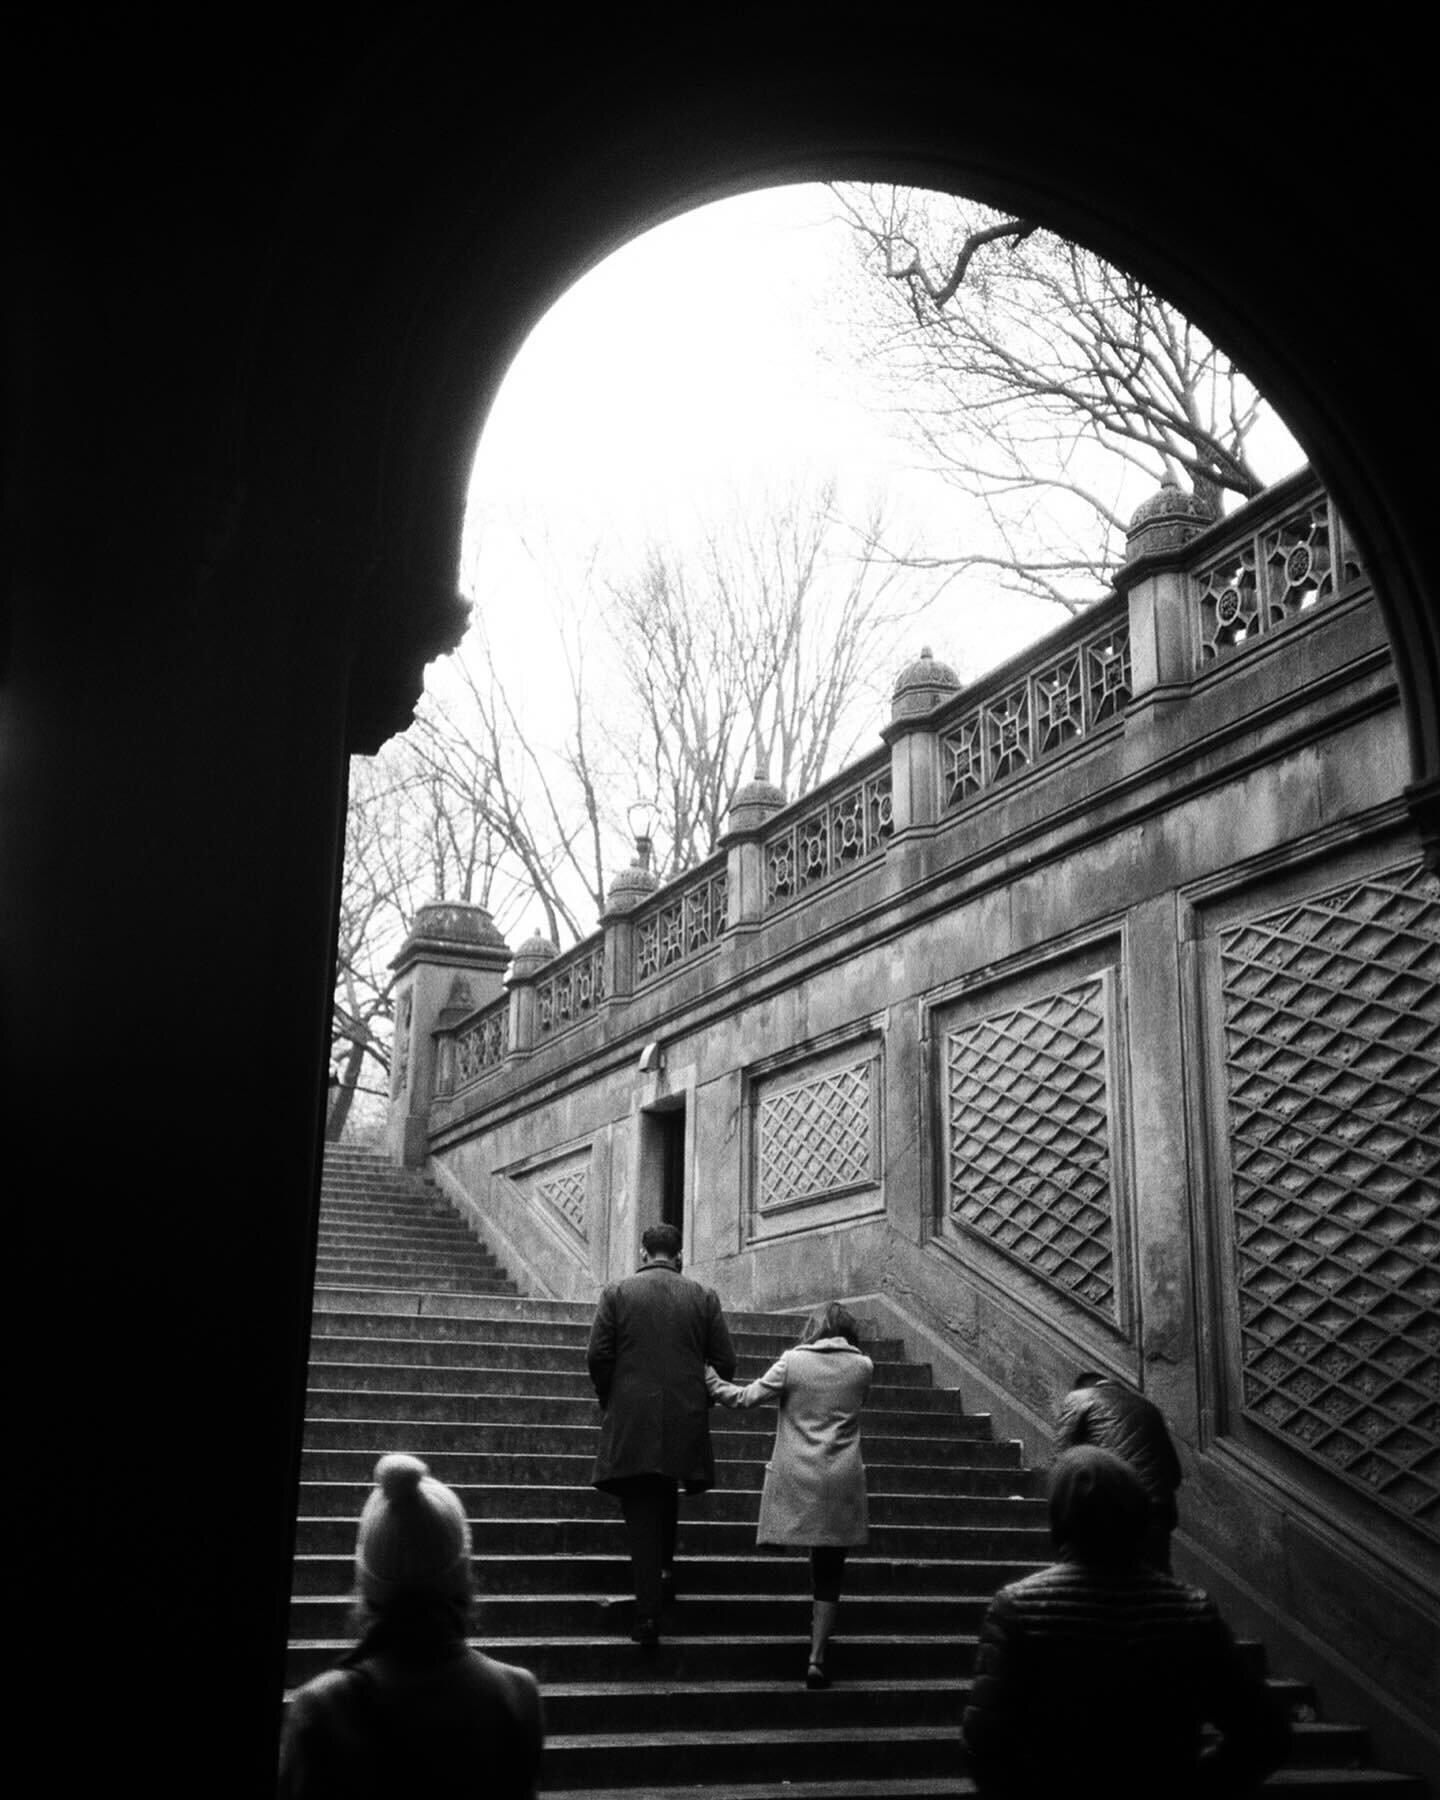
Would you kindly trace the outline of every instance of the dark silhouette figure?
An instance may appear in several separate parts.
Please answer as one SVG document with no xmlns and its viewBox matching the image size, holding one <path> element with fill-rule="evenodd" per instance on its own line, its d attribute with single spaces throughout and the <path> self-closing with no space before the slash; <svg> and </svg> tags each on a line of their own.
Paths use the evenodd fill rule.
<svg viewBox="0 0 1440 1800">
<path fill-rule="evenodd" d="M 1112 1800 L 1236 1800 L 1251 1793 L 1286 1754 L 1290 1728 L 1282 1710 L 1247 1664 L 1210 1598 L 1141 1560 L 1151 1507 L 1135 1471 L 1110 1451 L 1087 1447 L 1061 1452 L 1051 1473 L 1050 1528 L 1059 1562 L 998 1592 L 983 1622 L 971 1699 L 963 1714 L 963 1735 L 983 1800 L 1053 1800 L 1056 1795 L 1093 1790 Z M 1203 1736 L 1207 1724 L 1219 1733 L 1212 1743 Z"/>
<path fill-rule="evenodd" d="M 868 1500 L 858 1417 L 873 1376 L 873 1362 L 859 1349 L 857 1323 L 844 1305 L 833 1303 L 812 1313 L 795 1348 L 784 1353 L 763 1376 L 746 1386 L 736 1386 L 712 1372 L 707 1376 L 711 1394 L 726 1406 L 747 1408 L 771 1402 L 779 1406 L 774 1452 L 764 1477 L 757 1543 L 808 1548 L 812 1575 L 812 1628 L 806 1684 L 814 1689 L 830 1685 L 825 1669 L 826 1648 L 837 1616 L 847 1550 L 868 1540 Z"/>
<path fill-rule="evenodd" d="M 472 1599 L 469 1527 L 459 1498 L 414 1457 L 394 1453 L 380 1459 L 359 1527 L 356 1551 L 358 1645 L 336 1666 L 299 1689 L 290 1701 L 281 1748 L 279 1800 L 391 1800 L 397 1794 L 471 1795 L 488 1800 L 530 1800 L 536 1791 L 543 1738 L 541 1699 L 531 1673 L 493 1660 L 467 1645 Z"/>
<path fill-rule="evenodd" d="M 1072 1390 L 1062 1402 L 1057 1422 L 1057 1442 L 1060 1449 L 1089 1445 L 1114 1452 L 1134 1470 L 1149 1498 L 1151 1506 L 1143 1559 L 1167 1573 L 1171 1572 L 1171 1537 L 1178 1520 L 1176 1492 L 1184 1477 L 1162 1413 L 1149 1399 L 1116 1378 L 1094 1371 L 1085 1371 L 1077 1376 Z"/>
<path fill-rule="evenodd" d="M 715 1475 L 706 1384 L 707 1362 L 728 1376 L 735 1371 L 735 1354 L 716 1293 L 681 1274 L 680 1233 L 674 1226 L 659 1225 L 642 1234 L 643 1261 L 636 1274 L 603 1290 L 592 1327 L 586 1361 L 604 1415 L 592 1483 L 619 1498 L 625 1521 L 636 1594 L 633 1640 L 646 1646 L 658 1643 L 663 1603 L 673 1595 L 679 1484 L 690 1494 L 711 1488 Z"/>
</svg>

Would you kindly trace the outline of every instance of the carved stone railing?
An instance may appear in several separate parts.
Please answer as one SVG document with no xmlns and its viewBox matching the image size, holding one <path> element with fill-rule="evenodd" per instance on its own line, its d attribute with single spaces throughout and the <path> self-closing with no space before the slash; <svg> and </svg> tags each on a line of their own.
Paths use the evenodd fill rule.
<svg viewBox="0 0 1440 1800">
<path fill-rule="evenodd" d="M 1343 593 L 1357 594 L 1365 572 L 1326 494 L 1306 470 L 1249 503 L 1233 520 L 1211 523 L 1192 498 L 1169 486 L 1138 515 L 1115 594 L 965 690 L 926 652 L 902 674 L 883 747 L 789 806 L 760 778 L 732 813 L 722 849 L 675 881 L 625 904 L 608 904 L 600 932 L 560 956 L 541 938 L 519 952 L 507 978 L 509 995 L 463 1017 L 436 1018 L 437 1097 L 458 1091 L 512 1060 L 527 1056 L 610 1009 L 622 1009 L 713 957 L 892 851 L 903 856 L 908 838 L 941 832 L 966 808 L 1099 735 L 1138 730 L 1150 706 L 1173 707 L 1244 645 L 1259 643 Z"/>
<path fill-rule="evenodd" d="M 505 1061 L 509 1047 L 509 998 L 504 995 L 467 1019 L 455 1034 L 454 1083 L 457 1089 L 466 1086 L 490 1069 L 498 1067 Z"/>
<path fill-rule="evenodd" d="M 951 703 L 940 729 L 942 804 L 947 811 L 962 807 L 996 784 L 1021 773 L 1121 715 L 1132 694 L 1128 614 L 1121 603 L 1112 600 L 1088 616 L 1089 629 L 1056 654 L 999 685 L 977 701 Z M 1094 621 L 1102 612 L 1105 620 L 1097 628 Z"/>
<path fill-rule="evenodd" d="M 726 858 L 721 854 L 661 890 L 634 911 L 635 986 L 641 986 L 718 947 L 728 925 L 728 882 Z"/>
<path fill-rule="evenodd" d="M 578 945 L 548 966 L 544 978 L 536 983 L 535 1029 L 537 1041 L 546 1041 L 562 1034 L 593 1015 L 605 997 L 604 934 L 596 934 Z"/>
<path fill-rule="evenodd" d="M 892 776 L 888 751 L 853 766 L 840 777 L 777 816 L 763 838 L 764 903 L 767 910 L 787 905 L 880 853 L 893 832 L 891 800 Z"/>
<path fill-rule="evenodd" d="M 1312 490 L 1280 517 L 1260 518 L 1249 528 L 1209 554 L 1191 575 L 1192 625 L 1196 672 L 1203 672 L 1240 647 L 1267 636 L 1365 578 L 1359 557 L 1326 493 Z"/>
</svg>

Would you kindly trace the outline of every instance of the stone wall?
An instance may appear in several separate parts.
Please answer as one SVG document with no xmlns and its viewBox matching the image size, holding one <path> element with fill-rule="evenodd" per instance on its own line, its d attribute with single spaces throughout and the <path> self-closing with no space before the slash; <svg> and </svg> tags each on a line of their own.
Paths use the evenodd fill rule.
<svg viewBox="0 0 1440 1800">
<path fill-rule="evenodd" d="M 732 1306 L 792 1306 L 839 1296 L 862 1301 L 1043 1460 L 1053 1406 L 1080 1365 L 1107 1368 L 1144 1388 L 1170 1417 L 1185 1467 L 1178 1561 L 1278 1650 L 1371 1718 L 1414 1762 L 1440 1664 L 1440 1450 L 1436 1402 L 1440 1156 L 1440 900 L 1404 811 L 1405 745 L 1386 641 L 1363 574 L 1321 492 L 1300 478 L 1190 541 L 1136 554 L 1114 602 L 975 687 L 894 720 L 883 757 L 731 841 L 721 918 L 709 866 L 684 891 L 706 893 L 707 931 L 688 941 L 683 883 L 641 902 L 619 956 L 615 930 L 540 970 L 595 969 L 585 1004 L 540 1030 L 523 1009 L 534 970 L 513 979 L 503 1044 L 497 1007 L 439 1032 L 496 1046 L 429 1109 L 428 1150 L 445 1183 L 544 1292 L 585 1297 L 635 1264 L 639 1232 L 663 1204 L 650 1130 L 657 1112 L 684 1110 L 686 1262 Z"/>
</svg>

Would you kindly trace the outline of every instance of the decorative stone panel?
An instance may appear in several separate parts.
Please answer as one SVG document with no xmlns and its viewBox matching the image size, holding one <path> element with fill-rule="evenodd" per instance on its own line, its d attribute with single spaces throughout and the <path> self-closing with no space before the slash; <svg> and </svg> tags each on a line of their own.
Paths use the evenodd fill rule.
<svg viewBox="0 0 1440 1800">
<path fill-rule="evenodd" d="M 408 988 L 401 996 L 397 1010 L 393 1036 L 393 1067 L 391 1093 L 392 1099 L 401 1098 L 406 1092 L 408 1087 L 413 1009 L 413 995 Z"/>
<path fill-rule="evenodd" d="M 548 965 L 546 977 L 536 984 L 536 1030 L 541 1040 L 557 1036 L 593 1014 L 605 997 L 603 938 L 596 938 L 585 942 Z"/>
<path fill-rule="evenodd" d="M 941 766 L 946 809 L 959 808 L 993 785 L 1021 773 L 1121 714 L 1130 697 L 1132 684 L 1128 620 L 1086 637 L 1003 691 L 986 698 L 941 732 Z"/>
<path fill-rule="evenodd" d="M 1118 1319 L 1117 1253 L 1111 1146 L 1110 980 L 1102 974 L 946 1031 L 943 1042 L 944 1206 L 949 1227 L 973 1235 L 1114 1324 Z"/>
<path fill-rule="evenodd" d="M 1243 645 L 1271 633 L 1365 577 L 1357 554 L 1325 495 L 1320 494 L 1272 526 L 1226 547 L 1198 570 L 1193 583 L 1199 668 L 1203 669 Z"/>
<path fill-rule="evenodd" d="M 727 926 L 727 875 L 723 864 L 718 871 L 710 871 L 687 883 L 671 885 L 635 915 L 635 972 L 637 984 L 647 982 L 698 956 L 720 942 Z"/>
<path fill-rule="evenodd" d="M 536 1178 L 533 1191 L 541 1201 L 558 1213 L 583 1240 L 588 1238 L 587 1212 L 589 1161 L 588 1155 L 584 1161 L 546 1172 Z"/>
<path fill-rule="evenodd" d="M 768 1209 L 850 1187 L 873 1178 L 871 1063 L 868 1059 L 766 1096 L 759 1106 L 758 1144 L 760 1205 Z"/>
<path fill-rule="evenodd" d="M 509 997 L 503 997 L 478 1015 L 457 1034 L 455 1055 L 456 1087 L 463 1088 L 487 1070 L 501 1065 L 507 1056 L 509 1035 Z"/>
<path fill-rule="evenodd" d="M 881 1212 L 883 1205 L 880 1099 L 882 1062 L 881 1038 L 873 1020 L 860 1031 L 850 1030 L 751 1074 L 748 1083 L 749 1230 L 752 1238 L 773 1237 L 832 1226 Z"/>
<path fill-rule="evenodd" d="M 1440 904 L 1421 870 L 1360 881 L 1219 933 L 1241 1410 L 1244 1415 L 1432 1534 L 1440 1536 Z"/>
<path fill-rule="evenodd" d="M 768 834 L 763 843 L 764 895 L 767 908 L 784 904 L 845 873 L 849 868 L 880 853 L 893 833 L 891 774 L 888 759 L 882 765 L 824 796 Z"/>
</svg>

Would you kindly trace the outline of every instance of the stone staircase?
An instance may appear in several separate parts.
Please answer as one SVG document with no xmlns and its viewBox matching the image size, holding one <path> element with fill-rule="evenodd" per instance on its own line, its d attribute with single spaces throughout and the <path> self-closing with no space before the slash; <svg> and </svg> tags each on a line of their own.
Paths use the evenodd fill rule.
<svg viewBox="0 0 1440 1800">
<path fill-rule="evenodd" d="M 804 1558 L 758 1552 L 753 1541 L 762 1471 L 773 1437 L 773 1412 L 713 1414 L 718 1487 L 682 1504 L 677 1598 L 658 1652 L 630 1644 L 629 1569 L 616 1505 L 587 1486 L 599 1421 L 584 1362 L 591 1305 L 524 1299 L 430 1184 L 360 1151 L 327 1152 L 287 1672 L 292 1686 L 330 1665 L 345 1648 L 355 1528 L 378 1455 L 397 1448 L 417 1453 L 461 1495 L 473 1524 L 483 1647 L 536 1673 L 544 1692 L 548 1736 L 541 1781 L 545 1794 L 653 1800 L 950 1800 L 973 1793 L 958 1732 L 979 1622 L 993 1590 L 1049 1559 L 1044 1501 L 1014 1442 L 995 1442 L 987 1415 L 971 1415 L 892 1339 L 867 1343 L 877 1371 L 863 1426 L 873 1522 L 870 1546 L 852 1559 L 829 1665 L 836 1685 L 817 1694 L 802 1687 L 810 1606 Z M 1276 1789 L 1355 1799 L 1421 1800 L 1421 1783 L 1368 1768 L 1363 1731 L 1317 1721 L 1313 1694 L 1298 1683 L 1280 1683 L 1298 1723 L 1292 1765 L 1271 1779 Z M 729 1314 L 744 1380 L 760 1373 L 797 1336 L 796 1314 Z"/>
</svg>

